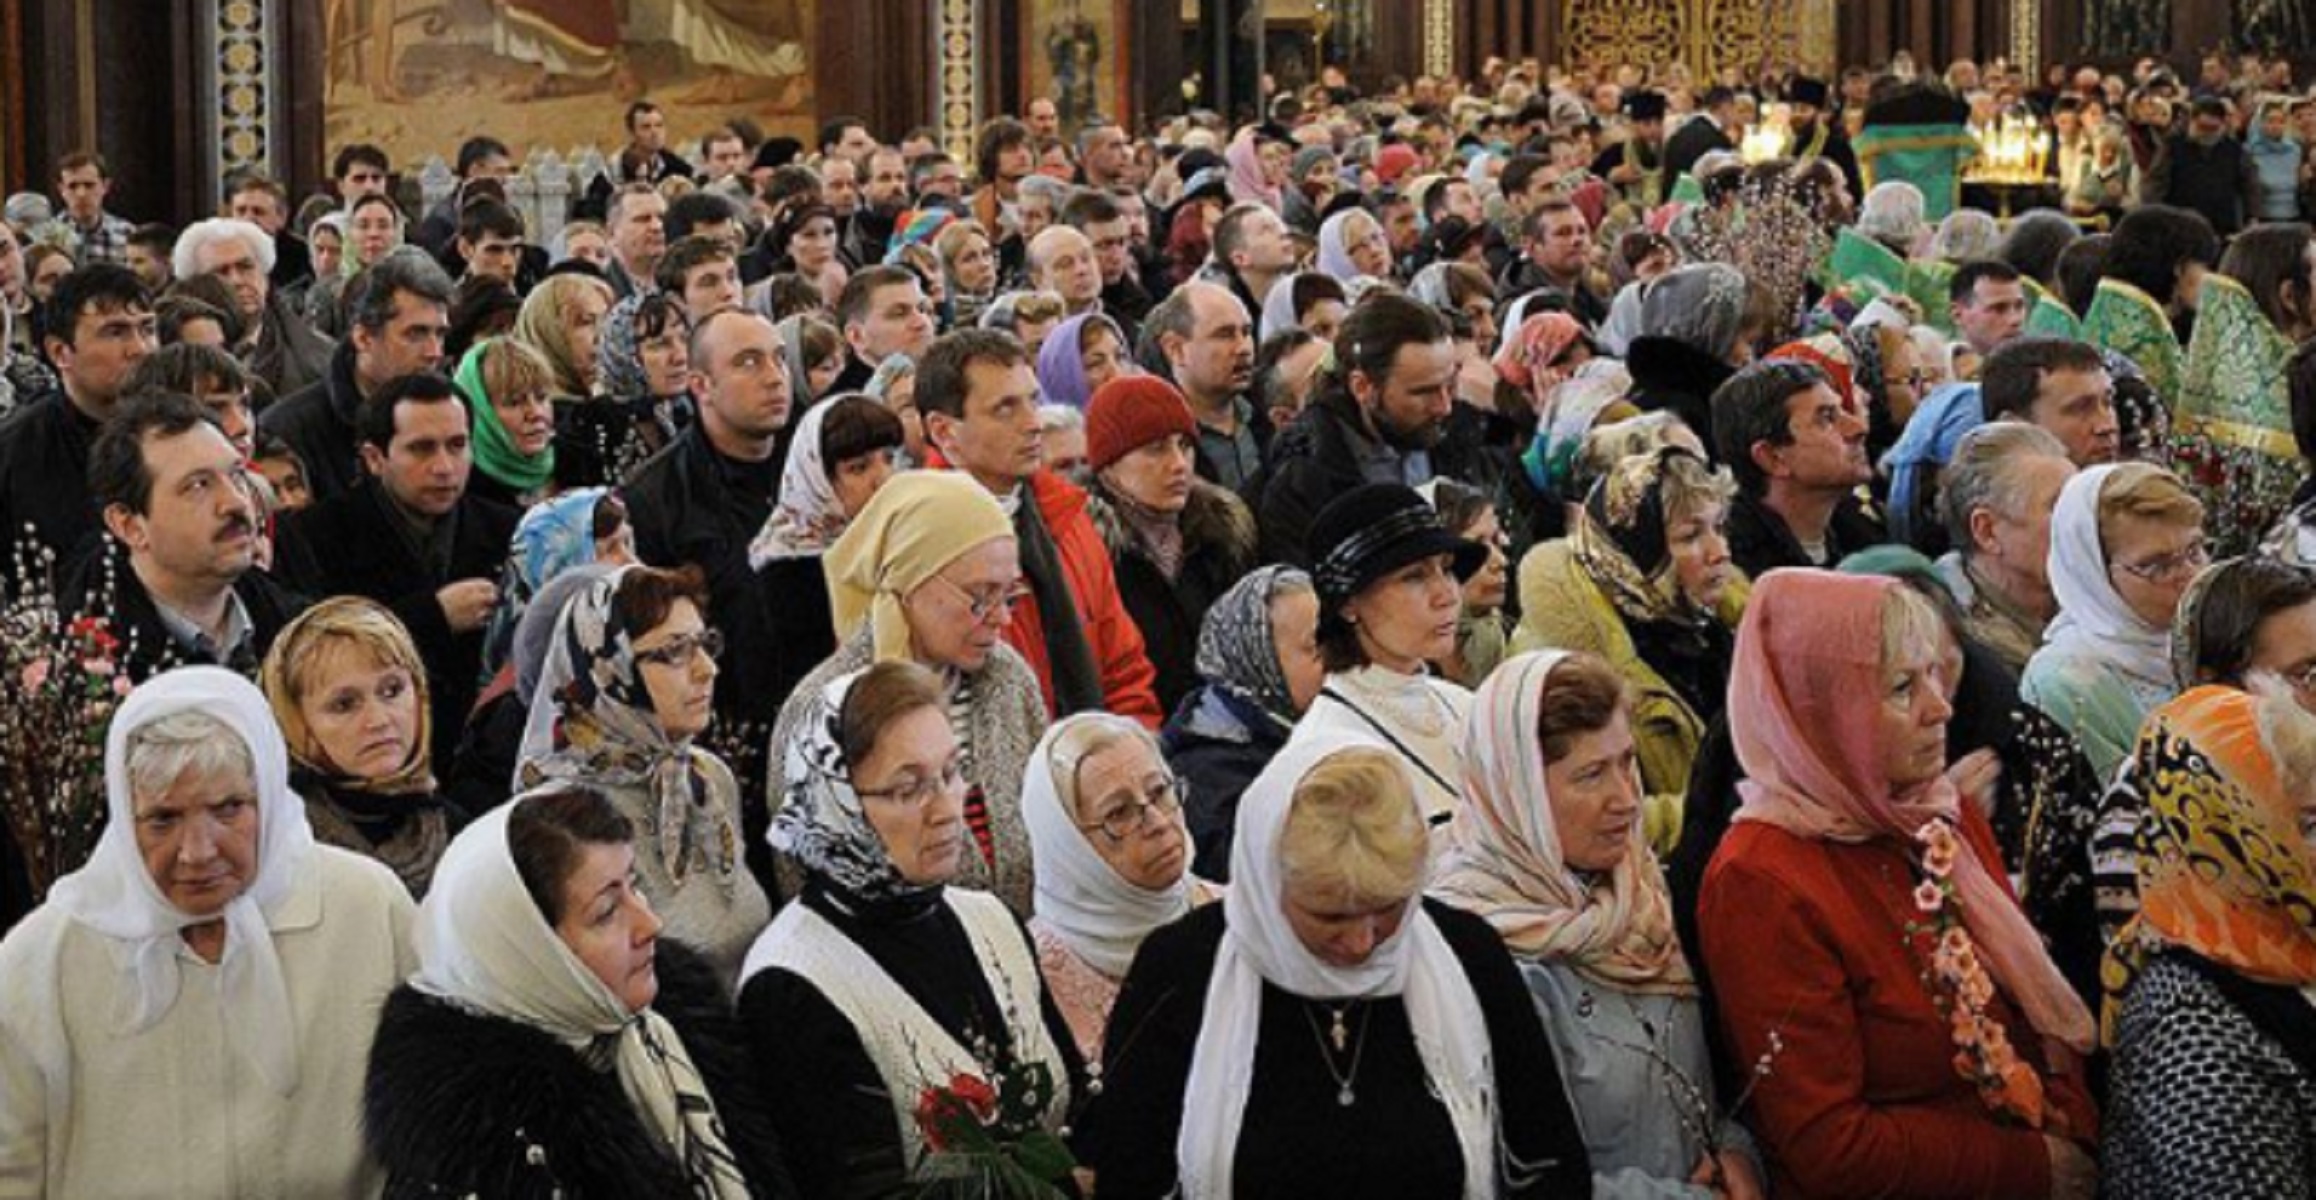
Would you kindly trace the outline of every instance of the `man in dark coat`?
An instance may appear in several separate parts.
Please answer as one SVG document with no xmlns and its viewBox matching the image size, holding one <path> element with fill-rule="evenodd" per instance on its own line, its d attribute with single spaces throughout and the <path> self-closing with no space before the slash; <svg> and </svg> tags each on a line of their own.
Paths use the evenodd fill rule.
<svg viewBox="0 0 2316 1200">
<path fill-rule="evenodd" d="M 49 302 L 45 350 L 58 371 L 61 390 L 26 400 L 0 427 L 0 579 L 8 596 L 49 581 L 16 578 L 19 546 L 52 555 L 57 568 L 91 549 L 100 530 L 99 512 L 89 487 L 86 462 L 101 423 L 110 415 L 133 370 L 157 348 L 156 325 L 146 290 L 131 270 L 114 264 L 96 264 L 73 271 L 58 282 Z"/>
<path fill-rule="evenodd" d="M 1728 134 L 1736 115 L 1735 92 L 1724 86 L 1714 86 L 1704 93 L 1697 114 L 1677 128 L 1665 145 L 1664 168 L 1668 189 L 1676 186 L 1680 177 L 1689 172 L 1703 155 L 1716 151 L 1735 151 L 1737 147 Z"/>
<path fill-rule="evenodd" d="M 397 377 L 437 369 L 443 356 L 453 284 L 439 264 L 415 246 L 397 249 L 366 272 L 362 288 L 346 297 L 350 333 L 334 352 L 327 378 L 272 405 L 260 418 L 261 429 L 283 439 L 300 457 L 316 502 L 350 493 L 366 474 L 358 429 L 363 399 Z"/>
<path fill-rule="evenodd" d="M 1789 126 L 1792 137 L 1792 158 L 1805 163 L 1812 158 L 1824 158 L 1840 169 L 1852 197 L 1864 194 L 1859 166 L 1848 138 L 1836 124 L 1828 108 L 1831 97 L 1830 87 L 1822 80 L 1798 76 L 1789 87 Z"/>
<path fill-rule="evenodd" d="M 466 493 L 471 463 L 469 414 L 448 381 L 434 374 L 411 374 L 389 381 L 361 403 L 360 415 L 361 458 L 368 476 L 359 486 L 289 517 L 281 528 L 276 560 L 283 580 L 313 596 L 350 594 L 368 597 L 391 610 L 409 631 L 430 676 L 435 771 L 446 772 L 478 692 L 485 624 L 499 601 L 497 585 L 520 514 L 513 508 Z"/>
<path fill-rule="evenodd" d="M 1840 395 L 1816 365 L 1786 360 L 1767 360 L 1738 371 L 1712 398 L 1715 437 L 1723 463 L 1733 472 L 1739 490 L 1728 511 L 1727 533 L 1732 560 L 1752 578 L 1779 567 L 1833 567 L 1846 555 L 1886 540 L 1878 522 L 1864 511 L 1856 493 L 1872 476 L 1865 448 L 1867 414 Z"/>
<path fill-rule="evenodd" d="M 59 598 L 60 611 L 104 618 L 122 643 L 120 669 L 133 683 L 180 665 L 219 665 L 252 677 L 277 634 L 306 605 L 256 567 L 257 507 L 241 479 L 241 454 L 207 410 L 185 394 L 155 392 L 127 398 L 102 430 L 90 455 L 89 477 L 108 532 L 102 552 L 83 557 Z"/>
</svg>

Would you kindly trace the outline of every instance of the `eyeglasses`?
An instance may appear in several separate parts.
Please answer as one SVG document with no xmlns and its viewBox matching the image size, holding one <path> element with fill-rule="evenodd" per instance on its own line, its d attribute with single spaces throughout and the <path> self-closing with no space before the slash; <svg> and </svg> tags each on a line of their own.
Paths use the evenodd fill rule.
<svg viewBox="0 0 2316 1200">
<path fill-rule="evenodd" d="M 2288 670 L 2279 672 L 2279 677 L 2296 690 L 2305 693 L 2316 694 L 2316 661 L 2310 661 Z"/>
<path fill-rule="evenodd" d="M 967 602 L 968 610 L 974 621 L 981 622 L 1000 612 L 1010 614 L 1013 607 L 1029 595 L 1026 583 L 1018 581 L 1001 588 L 984 589 L 978 592 L 967 589 L 944 575 L 935 574 L 934 578 L 943 582 Z"/>
<path fill-rule="evenodd" d="M 1143 782 L 1143 796 L 1107 811 L 1098 823 L 1078 826 L 1084 832 L 1101 832 L 1114 842 L 1122 843 L 1148 826 L 1152 817 L 1169 818 L 1181 808 L 1187 785 L 1170 775 L 1156 775 Z"/>
<path fill-rule="evenodd" d="M 699 633 L 682 635 L 661 646 L 648 650 L 637 650 L 632 657 L 639 664 L 652 664 L 686 671 L 694 665 L 697 655 L 704 654 L 711 660 L 719 659 L 725 646 L 723 635 L 717 629 L 706 629 Z"/>
<path fill-rule="evenodd" d="M 2211 562 L 2208 544 L 2201 539 L 2180 551 L 2135 562 L 2116 562 L 2115 567 L 2148 582 L 2166 582 L 2191 574 Z"/>
<path fill-rule="evenodd" d="M 854 788 L 856 795 L 905 807 L 921 809 L 935 799 L 961 786 L 964 779 L 964 766 L 960 757 L 949 762 L 937 773 L 929 776 L 912 773 L 906 774 L 890 786 L 882 788 Z"/>
</svg>

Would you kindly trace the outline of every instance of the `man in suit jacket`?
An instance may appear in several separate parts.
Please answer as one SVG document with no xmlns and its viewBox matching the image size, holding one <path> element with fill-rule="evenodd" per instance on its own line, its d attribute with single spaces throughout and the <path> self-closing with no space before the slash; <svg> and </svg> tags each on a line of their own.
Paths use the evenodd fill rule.
<svg viewBox="0 0 2316 1200">
<path fill-rule="evenodd" d="M 1735 132 L 1736 107 L 1734 91 L 1724 86 L 1716 86 L 1707 90 L 1702 97 L 1698 112 L 1676 130 L 1666 144 L 1664 167 L 1669 188 L 1677 185 L 1680 176 L 1689 172 L 1703 155 L 1716 151 L 1733 151 L 1738 148 L 1732 136 Z"/>
<path fill-rule="evenodd" d="M 284 581 L 312 596 L 363 595 L 389 608 L 407 627 L 427 668 L 431 690 L 436 772 L 446 771 L 477 694 L 485 625 L 499 598 L 497 585 L 520 514 L 512 507 L 466 494 L 471 462 L 469 414 L 448 380 L 432 373 L 399 376 L 362 401 L 359 420 L 360 454 L 367 476 L 356 488 L 287 518 L 280 531 L 276 565 Z"/>
</svg>

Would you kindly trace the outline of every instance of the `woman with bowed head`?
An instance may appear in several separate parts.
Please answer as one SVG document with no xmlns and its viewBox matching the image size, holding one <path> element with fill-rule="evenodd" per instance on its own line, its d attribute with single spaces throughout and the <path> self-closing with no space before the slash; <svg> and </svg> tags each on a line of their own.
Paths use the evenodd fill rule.
<svg viewBox="0 0 2316 1200">
<path fill-rule="evenodd" d="M 1102 1091 L 1082 1124 L 1082 1141 L 1104 1196 L 1487 1197 L 1586 1195 L 1591 1184 L 1587 1153 L 1548 1044 L 1503 941 L 1479 919 L 1422 896 L 1430 844 L 1411 769 L 1394 753 L 1346 736 L 1320 735 L 1291 743 L 1249 788 L 1241 807 L 1228 896 L 1148 936 L 1128 973 L 1107 1031 Z"/>
<path fill-rule="evenodd" d="M 108 822 L 91 857 L 0 943 L 0 1189 L 17 1196 L 374 1195 L 382 1182 L 360 1139 L 363 1074 L 377 1007 L 412 967 L 410 894 L 387 868 L 353 853 L 316 845 L 289 780 L 288 755 L 263 696 L 249 681 L 217 667 L 185 667 L 156 676 L 132 692 L 113 716 L 104 744 Z"/>
<path fill-rule="evenodd" d="M 376 859 L 391 868 L 415 898 L 423 898 L 442 852 L 464 816 L 442 802 L 431 767 L 431 721 L 424 664 L 406 629 L 386 608 L 364 598 L 339 596 L 308 609 L 280 632 L 264 661 L 259 678 L 292 759 L 291 785 L 304 797 L 307 821 L 318 841 Z"/>
<path fill-rule="evenodd" d="M 710 723 L 722 636 L 705 624 L 706 590 L 695 568 L 673 571 L 631 565 L 617 570 L 579 592 L 562 614 L 529 710 L 514 787 L 526 791 L 559 782 L 603 792 L 637 830 L 636 885 L 666 921 L 670 935 L 701 952 L 729 993 L 737 978 L 746 948 L 771 916 L 767 897 L 743 859 L 738 786 L 727 765 L 694 742 Z"/>
<path fill-rule="evenodd" d="M 555 783 L 490 811 L 454 840 L 417 922 L 418 971 L 389 997 L 375 1024 L 362 1125 L 370 1151 L 388 1172 L 390 1196 L 483 1195 L 496 1197 L 685 1196 L 727 1200 L 789 1196 L 793 1190 L 748 1070 L 746 1049 L 715 970 L 671 937 L 635 884 L 634 826 L 603 794 Z"/>
<path fill-rule="evenodd" d="M 1185 810 L 1195 852 L 1192 868 L 1200 878 L 1228 882 L 1231 844 L 1241 794 L 1285 743 L 1296 722 L 1316 698 L 1327 673 L 1317 643 L 1318 599 L 1308 574 L 1284 565 L 1257 567 L 1215 601 L 1203 618 L 1195 661 L 1200 683 L 1175 710 L 1160 734 L 1169 766 L 1186 784 Z"/>
<path fill-rule="evenodd" d="M 1093 396 L 1114 379 L 1137 373 L 1125 335 L 1115 321 L 1099 313 L 1070 317 L 1054 329 L 1037 355 L 1035 366 L 1039 387 L 1046 402 L 1084 410 Z"/>
<path fill-rule="evenodd" d="M 2145 717 L 2180 690 L 2171 665 L 2169 631 L 2191 581 L 2209 562 L 2202 505 L 2176 476 L 2157 466 L 2133 463 L 2091 467 L 2076 474 L 2062 487 L 2051 518 L 2048 578 L 2059 610 L 2021 676 L 2020 695 L 2076 737 L 2100 779 L 2109 779 L 2128 756 Z"/>
<path fill-rule="evenodd" d="M 1031 928 L 1044 978 L 1083 1058 L 1100 1062 L 1104 1027 L 1136 950 L 1146 936 L 1220 894 L 1190 875 L 1188 837 L 1182 818 L 1185 784 L 1166 766 L 1155 737 L 1136 721 L 1092 711 L 1064 718 L 1049 729 L 1032 758 L 1023 787 L 1024 814 L 1040 869 Z"/>
<path fill-rule="evenodd" d="M 886 661 L 815 686 L 783 755 L 785 803 L 774 819 L 770 841 L 805 873 L 803 889 L 750 949 L 739 1005 L 759 1078 L 781 1081 L 768 1097 L 783 1142 L 813 1148 L 792 1163 L 804 1195 L 881 1197 L 912 1185 L 927 1148 L 914 1115 L 921 1095 L 962 1073 L 998 1086 L 997 1073 L 1044 1073 L 1051 1089 L 1037 1122 L 1050 1133 L 1060 1129 L 1082 1071 L 1069 1032 L 1042 983 L 1030 938 L 1004 904 L 985 892 L 953 886 L 962 865 L 977 858 L 966 805 L 965 751 L 950 725 L 944 683 L 933 672 L 909 662 Z"/>
<path fill-rule="evenodd" d="M 1462 584 L 1486 562 L 1487 548 L 1448 533 L 1435 510 L 1413 488 L 1369 483 L 1342 495 L 1322 509 L 1311 528 L 1312 573 L 1320 603 L 1316 640 L 1329 674 L 1289 742 L 1340 733 L 1386 747 L 1403 758 L 1419 783 L 1415 791 L 1438 848 L 1446 846 L 1445 827 L 1453 817 L 1462 767 L 1460 733 L 1471 700 L 1468 690 L 1430 674 L 1429 663 L 1453 655 L 1463 606 Z"/>
<path fill-rule="evenodd" d="M 1566 1080 L 1591 1159 L 1595 1197 L 1763 1196 L 1759 1162 L 1748 1133 L 1718 1108 L 1700 993 L 1677 937 L 1663 873 L 1642 834 L 1642 799 L 1626 684 L 1608 664 L 1591 655 L 1542 650 L 1512 658 L 1478 690 L 1465 739 L 1464 811 L 1431 895 L 1485 919 L 1501 935 L 1520 968 Z"/>
<path fill-rule="evenodd" d="M 1547 648 L 1583 651 L 1603 658 L 1633 689 L 1631 716 L 1648 800 L 1646 824 L 1650 844 L 1666 852 L 1678 841 L 1685 794 L 1706 730 L 1725 704 L 1734 633 L 1750 587 L 1731 561 L 1723 523 L 1734 484 L 1686 448 L 1664 447 L 1624 459 L 1593 484 L 1567 538 L 1533 548 L 1519 566 L 1522 618 L 1510 645 L 1514 653 Z"/>
<path fill-rule="evenodd" d="M 2107 1036 L 2115 1054 L 2103 1159 L 2111 1195 L 2131 1197 L 2308 1196 L 2311 1184 L 2305 1164 L 2316 1147 L 2316 1039 L 2310 1033 L 2308 992 L 2316 983 L 2316 853 L 2308 841 L 2316 783 L 2316 722 L 2286 695 L 2264 696 L 2210 685 L 2188 692 L 2155 712 L 2138 742 L 2136 755 L 2149 806 L 2136 863 L 2143 910 L 2113 947 L 2107 966 Z"/>
<path fill-rule="evenodd" d="M 1727 1062 L 1757 1074 L 1749 1123 L 1767 1152 L 1772 1193 L 1782 1196 L 2091 1196 L 2095 1187 L 2096 1113 L 2080 1077 L 2080 1058 L 2095 1042 L 2094 1023 L 2012 898 L 1979 796 L 1964 797 L 1948 776 L 1946 729 L 1959 650 L 1930 599 L 1894 580 L 1789 568 L 1769 573 L 1757 585 L 1740 632 L 1730 692 L 1749 701 L 1729 708 L 1730 731 L 1746 778 L 1736 821 L 1713 855 L 1699 900 L 1700 940 L 1718 1004 Z"/>
<path fill-rule="evenodd" d="M 1155 688 L 1161 710 L 1171 711 L 1196 683 L 1194 662 L 1201 615 L 1256 563 L 1257 533 L 1254 515 L 1236 494 L 1196 475 L 1198 426 L 1179 390 L 1157 376 L 1135 376 L 1113 382 L 1097 392 L 1086 414 L 1087 464 L 1091 474 L 1087 510 L 1112 559 L 1123 604 L 1141 634 L 1156 675 Z"/>
<path fill-rule="evenodd" d="M 945 688 L 947 714 L 962 747 L 969 848 L 952 881 L 956 886 L 994 892 L 1022 918 L 1032 911 L 1033 862 L 1020 810 L 1021 779 L 1048 721 L 1035 673 L 1002 638 L 1013 604 L 1025 590 L 1012 523 L 988 491 L 959 473 L 916 471 L 895 476 L 879 490 L 822 559 L 838 643 L 835 653 L 809 673 L 783 706 L 770 743 L 773 762 L 782 762 L 793 740 L 802 735 L 818 694 L 834 680 L 879 662 L 908 661 L 933 670 Z M 774 778 L 767 792 L 780 797 L 782 780 Z"/>
</svg>

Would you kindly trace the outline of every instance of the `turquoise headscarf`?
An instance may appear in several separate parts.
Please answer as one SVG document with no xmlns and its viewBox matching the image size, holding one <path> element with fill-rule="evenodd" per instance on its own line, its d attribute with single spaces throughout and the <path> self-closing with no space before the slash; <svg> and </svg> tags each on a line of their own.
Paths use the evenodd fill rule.
<svg viewBox="0 0 2316 1200">
<path fill-rule="evenodd" d="M 556 451 L 552 441 L 538 454 L 525 455 L 516 449 L 513 438 L 498 416 L 484 383 L 482 363 L 485 353 L 498 339 L 486 339 L 475 344 L 462 358 L 454 375 L 454 383 L 465 397 L 472 413 L 474 466 L 493 479 L 523 492 L 534 491 L 551 481 Z"/>
</svg>

